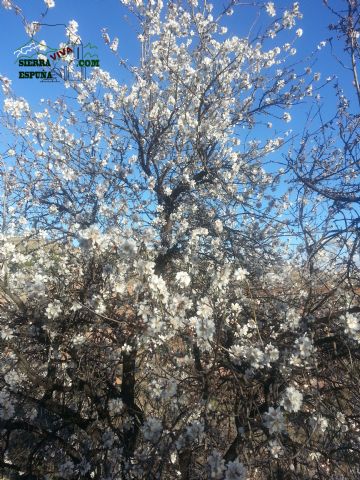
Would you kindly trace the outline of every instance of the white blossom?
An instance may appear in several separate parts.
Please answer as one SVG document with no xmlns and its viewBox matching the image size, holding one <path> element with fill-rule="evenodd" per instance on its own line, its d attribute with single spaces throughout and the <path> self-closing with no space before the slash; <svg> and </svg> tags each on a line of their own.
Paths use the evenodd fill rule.
<svg viewBox="0 0 360 480">
<path fill-rule="evenodd" d="M 223 473 L 225 470 L 225 462 L 223 459 L 221 454 L 217 451 L 213 451 L 213 453 L 208 457 L 207 461 L 210 468 L 210 477 L 211 479 L 215 479 L 217 480 L 223 478 Z"/>
<path fill-rule="evenodd" d="M 53 301 L 55 302 L 50 302 L 47 307 L 46 310 L 46 314 L 49 319 L 55 319 L 59 317 L 62 311 L 62 309 L 61 302 L 58 300 Z"/>
<path fill-rule="evenodd" d="M 119 43 L 119 40 L 116 36 L 111 43 L 109 48 L 114 52 L 117 52 Z"/>
<path fill-rule="evenodd" d="M 241 281 L 245 279 L 249 274 L 249 272 L 245 269 L 240 267 L 236 269 L 234 273 L 234 279 L 237 281 Z"/>
<path fill-rule="evenodd" d="M 288 112 L 284 112 L 283 117 L 283 118 L 287 123 L 291 121 L 291 116 Z"/>
<path fill-rule="evenodd" d="M 2 327 L 2 328 L 0 331 L 0 335 L 2 339 L 7 341 L 12 339 L 14 335 L 14 333 L 13 329 L 8 326 L 4 326 L 6 327 Z"/>
<path fill-rule="evenodd" d="M 269 450 L 271 454 L 274 458 L 279 458 L 279 457 L 283 452 L 283 448 L 282 446 L 277 439 L 274 439 L 269 441 Z"/>
<path fill-rule="evenodd" d="M 274 3 L 272 2 L 268 2 L 266 5 L 266 12 L 267 12 L 269 16 L 273 17 L 276 16 L 276 12 Z"/>
<path fill-rule="evenodd" d="M 213 312 L 212 306 L 211 306 L 209 298 L 205 297 L 198 301 L 198 303 L 197 314 L 202 318 L 206 318 L 212 316 Z"/>
<path fill-rule="evenodd" d="M 39 30 L 41 26 L 39 22 L 31 22 L 25 24 L 25 30 L 26 32 L 29 37 L 33 37 Z"/>
<path fill-rule="evenodd" d="M 68 38 L 70 43 L 75 44 L 79 44 L 81 43 L 81 39 L 78 33 L 78 29 L 79 25 L 76 20 L 70 20 L 67 27 L 66 28 L 66 34 Z"/>
<path fill-rule="evenodd" d="M 162 424 L 160 420 L 154 417 L 148 417 L 142 428 L 144 439 L 151 442 L 152 443 L 157 443 L 160 438 L 162 431 Z"/>
<path fill-rule="evenodd" d="M 303 397 L 302 393 L 292 386 L 286 388 L 285 392 L 281 401 L 281 404 L 287 412 L 297 412 L 300 410 L 302 403 Z"/>
<path fill-rule="evenodd" d="M 17 119 L 21 118 L 22 114 L 30 111 L 29 105 L 26 100 L 22 98 L 16 99 L 17 100 L 10 98 L 5 98 L 4 103 L 4 111 L 8 113 L 12 116 Z"/>
<path fill-rule="evenodd" d="M 108 403 L 108 407 L 111 415 L 114 416 L 115 416 L 119 414 L 123 411 L 124 406 L 123 401 L 119 398 L 115 398 L 117 399 L 110 399 Z"/>
<path fill-rule="evenodd" d="M 186 435 L 187 439 L 191 442 L 199 441 L 202 439 L 204 432 L 204 427 L 203 423 L 200 422 L 196 420 L 186 427 Z"/>
<path fill-rule="evenodd" d="M 244 465 L 237 459 L 236 460 L 228 462 L 226 466 L 225 480 L 245 480 L 248 478 L 247 473 L 247 471 Z"/>
<path fill-rule="evenodd" d="M 223 222 L 222 224 L 221 220 L 217 219 L 214 223 L 215 230 L 218 234 L 222 233 L 223 229 Z"/>
<path fill-rule="evenodd" d="M 282 412 L 279 406 L 275 409 L 276 408 L 270 407 L 267 413 L 264 414 L 264 425 L 268 428 L 270 433 L 281 433 L 285 428 L 285 420 Z"/>
<path fill-rule="evenodd" d="M 2 6 L 6 9 L 10 9 L 8 10 L 12 9 L 12 5 L 11 0 L 2 0 Z"/>
<path fill-rule="evenodd" d="M 328 427 L 328 420 L 324 417 L 321 415 L 313 415 L 309 420 L 310 425 L 313 429 L 314 430 L 319 432 L 324 433 Z"/>
<path fill-rule="evenodd" d="M 359 315 L 357 314 L 346 313 L 344 317 L 343 316 L 345 323 L 346 326 L 345 331 L 350 334 L 353 335 L 359 332 L 360 330 L 360 322 Z"/>
<path fill-rule="evenodd" d="M 177 272 L 176 276 L 176 280 L 180 286 L 180 287 L 184 288 L 189 286 L 191 281 L 191 279 L 190 275 L 186 272 L 180 271 L 182 272 Z"/>
</svg>

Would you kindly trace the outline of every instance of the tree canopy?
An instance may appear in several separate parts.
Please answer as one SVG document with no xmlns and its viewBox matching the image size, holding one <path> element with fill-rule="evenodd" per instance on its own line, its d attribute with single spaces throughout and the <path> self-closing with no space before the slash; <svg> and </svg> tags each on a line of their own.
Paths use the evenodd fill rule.
<svg viewBox="0 0 360 480">
<path fill-rule="evenodd" d="M 0 473 L 8 479 L 226 479 L 358 479 L 360 474 L 359 437 L 360 422 L 359 373 L 360 310 L 359 299 L 359 113 L 353 106 L 360 94 L 358 76 L 360 7 L 357 0 L 342 0 L 339 8 L 324 2 L 334 15 L 332 44 L 344 49 L 339 60 L 350 63 L 354 92 L 343 93 L 340 79 L 324 79 L 293 59 L 293 42 L 303 34 L 298 22 L 303 16 L 298 2 L 281 9 L 273 3 L 255 3 L 260 20 L 246 35 L 230 36 L 227 27 L 229 17 L 241 18 L 242 2 L 212 5 L 205 0 L 162 1 L 122 0 L 138 29 L 141 54 L 135 66 L 118 57 L 130 80 L 122 83 L 98 66 L 87 79 L 68 81 L 69 92 L 35 111 L 25 99 L 15 95 L 9 79 L 0 76 L 4 94 L 1 122 L 9 142 L 1 158 L 0 319 Z M 324 118 L 320 92 L 334 82 L 337 111 L 331 118 Z M 309 115 L 298 132 L 289 130 L 294 108 L 307 102 Z M 11 0 L 3 0 L 3 7 L 20 15 L 31 38 L 38 31 L 38 23 L 29 23 Z M 71 21 L 66 32 L 69 43 L 79 41 L 77 22 Z M 116 56 L 119 42 L 103 31 L 104 41 Z M 64 59 L 70 72 L 75 67 L 71 53 Z M 49 9 L 55 6 L 54 0 L 44 0 Z"/>
</svg>

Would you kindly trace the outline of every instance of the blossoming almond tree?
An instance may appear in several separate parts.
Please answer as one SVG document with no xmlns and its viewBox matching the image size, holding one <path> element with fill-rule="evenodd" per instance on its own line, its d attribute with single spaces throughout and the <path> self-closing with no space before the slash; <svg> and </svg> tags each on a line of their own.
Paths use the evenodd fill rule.
<svg viewBox="0 0 360 480">
<path fill-rule="evenodd" d="M 325 402 L 317 365 L 332 356 L 327 343 L 324 348 L 314 318 L 307 309 L 307 295 L 302 290 L 301 257 L 288 258 L 281 238 L 290 230 L 284 211 L 288 193 L 274 191 L 283 173 L 270 168 L 269 158 L 285 144 L 286 134 L 264 133 L 269 120 L 285 125 L 292 119 L 288 110 L 308 94 L 313 77 L 293 71 L 289 45 L 273 47 L 273 38 L 291 34 L 301 16 L 298 3 L 279 13 L 272 2 L 257 8 L 273 22 L 261 34 L 241 38 L 227 35 L 226 18 L 242 10 L 235 0 L 219 11 L 206 1 L 173 2 L 129 0 L 123 2 L 138 21 L 142 54 L 135 68 L 121 62 L 132 76 L 132 82 L 124 86 L 98 67 L 87 81 L 70 84 L 74 96 L 46 102 L 43 109 L 34 113 L 25 99 L 14 96 L 7 78 L 1 78 L 5 96 L 2 119 L 10 140 L 1 164 L 2 182 L 1 290 L 0 467 L 8 478 L 85 479 L 183 479 L 308 478 L 357 478 L 360 466 L 348 462 L 349 450 L 329 454 L 336 445 L 355 445 L 358 425 L 349 408 L 355 394 L 352 388 L 336 410 Z M 358 316 L 348 311 L 341 338 L 357 341 Z M 103 31 L 104 40 L 115 53 L 118 42 Z M 72 20 L 69 29 L 74 36 L 78 25 Z M 15 9 L 13 2 L 3 2 L 6 9 Z M 260 142 L 255 127 L 260 128 L 264 139 Z"/>
</svg>

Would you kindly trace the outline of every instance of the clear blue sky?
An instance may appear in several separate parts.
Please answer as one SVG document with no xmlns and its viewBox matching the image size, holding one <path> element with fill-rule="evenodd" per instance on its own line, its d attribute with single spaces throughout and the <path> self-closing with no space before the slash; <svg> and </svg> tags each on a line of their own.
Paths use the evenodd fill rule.
<svg viewBox="0 0 360 480">
<path fill-rule="evenodd" d="M 121 81 L 124 74 L 116 59 L 105 46 L 101 34 L 101 29 L 106 27 L 111 38 L 115 36 L 119 36 L 119 52 L 121 56 L 135 62 L 139 52 L 139 47 L 136 41 L 136 27 L 133 19 L 125 20 L 126 10 L 118 0 L 56 0 L 56 7 L 49 10 L 44 21 L 48 23 L 66 23 L 73 18 L 79 23 L 79 32 L 84 42 L 92 42 L 98 46 L 100 62 L 103 69 L 107 70 Z M 62 93 L 66 94 L 66 90 L 63 84 L 46 84 L 34 79 L 18 79 L 19 66 L 14 63 L 14 50 L 28 41 L 20 18 L 11 11 L 0 9 L 0 38 L 2 49 L 0 60 L 0 73 L 13 80 L 13 87 L 17 95 L 24 96 L 34 107 L 41 98 L 55 98 Z M 316 48 L 319 42 L 330 36 L 327 26 L 332 20 L 330 14 L 322 4 L 322 0 L 303 0 L 299 3 L 304 16 L 299 25 L 304 31 L 303 37 L 297 41 L 298 59 L 304 57 Z M 240 35 L 245 31 L 254 18 L 254 9 L 243 7 L 236 10 L 236 14 L 230 19 L 229 28 L 232 33 Z M 334 73 L 339 73 L 344 79 L 345 73 L 331 56 L 328 47 L 322 51 L 319 59 L 314 69 L 322 72 L 324 78 Z M 18 0 L 18 4 L 24 10 L 26 17 L 30 20 L 40 20 L 41 13 L 45 11 L 45 6 L 43 0 Z M 276 6 L 284 8 L 291 3 L 284 0 L 275 1 Z M 342 6 L 342 0 L 332 0 L 332 5 L 336 7 Z M 220 4 L 219 0 L 213 0 L 215 7 Z M 349 75 L 344 82 L 351 82 Z M 59 27 L 59 32 L 63 33 L 63 28 Z M 40 32 L 37 38 L 41 38 Z"/>
</svg>

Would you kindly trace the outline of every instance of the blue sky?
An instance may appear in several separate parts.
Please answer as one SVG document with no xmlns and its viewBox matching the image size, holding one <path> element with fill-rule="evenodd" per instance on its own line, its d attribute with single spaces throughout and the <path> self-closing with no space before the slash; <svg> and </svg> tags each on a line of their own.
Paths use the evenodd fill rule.
<svg viewBox="0 0 360 480">
<path fill-rule="evenodd" d="M 139 55 L 139 45 L 136 41 L 136 25 L 133 18 L 124 19 L 127 12 L 118 0 L 56 0 L 56 7 L 49 10 L 44 22 L 52 24 L 59 23 L 67 24 L 71 19 L 75 19 L 79 24 L 79 32 L 84 42 L 90 42 L 98 46 L 101 67 L 107 70 L 119 80 L 126 80 L 124 72 L 118 65 L 118 61 L 104 44 L 101 33 L 102 28 L 106 27 L 111 38 L 119 36 L 119 55 L 135 63 Z M 13 52 L 28 40 L 20 18 L 11 11 L 0 9 L 0 38 L 2 49 L 0 64 L 0 73 L 11 79 L 13 83 L 13 88 L 17 95 L 24 96 L 34 107 L 41 98 L 53 98 L 67 92 L 63 84 L 47 84 L 34 79 L 18 79 L 19 66 L 14 63 L 15 57 Z M 321 0 L 304 0 L 299 2 L 304 16 L 299 25 L 304 31 L 303 37 L 297 41 L 296 46 L 298 53 L 296 58 L 303 58 L 315 50 L 319 42 L 331 36 L 326 26 L 333 20 L 327 9 L 323 5 Z M 343 80 L 350 85 L 351 79 L 337 63 L 330 54 L 328 46 L 320 54 L 314 69 L 322 72 L 323 78 L 335 73 L 341 74 Z M 231 33 L 239 35 L 246 32 L 247 26 L 253 22 L 255 11 L 249 7 L 240 7 L 229 21 L 229 29 Z M 28 19 L 39 21 L 45 9 L 44 0 L 17 0 Z M 64 40 L 62 27 L 57 27 L 52 35 L 55 42 Z M 284 0 L 280 0 L 274 3 L 280 8 L 285 8 L 291 3 Z M 342 0 L 332 0 L 332 5 L 337 8 L 342 6 Z M 217 0 L 213 0 L 215 7 L 221 3 Z M 41 38 L 40 32 L 37 38 Z M 47 32 L 47 41 L 49 36 Z"/>
</svg>

